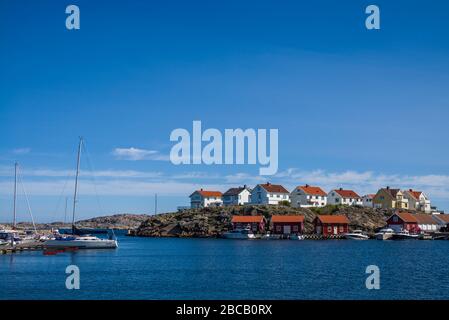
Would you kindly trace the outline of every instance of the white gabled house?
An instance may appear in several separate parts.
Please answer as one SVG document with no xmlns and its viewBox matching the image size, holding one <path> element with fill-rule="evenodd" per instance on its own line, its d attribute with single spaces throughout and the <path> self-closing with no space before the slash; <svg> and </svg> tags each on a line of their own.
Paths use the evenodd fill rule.
<svg viewBox="0 0 449 320">
<path fill-rule="evenodd" d="M 265 184 L 258 184 L 251 192 L 251 204 L 271 204 L 275 205 L 282 201 L 290 201 L 290 195 L 288 191 L 281 185 L 276 185 L 268 182 Z"/>
<path fill-rule="evenodd" d="M 431 213 L 431 205 L 430 201 L 426 195 L 423 192 L 414 190 L 412 189 L 408 189 L 410 190 L 403 191 L 403 197 L 407 199 L 408 199 L 409 209 L 412 210 L 421 211 L 427 213 Z"/>
<path fill-rule="evenodd" d="M 242 205 L 248 203 L 249 203 L 250 199 L 251 191 L 245 184 L 243 187 L 231 188 L 224 193 L 222 198 L 224 206 L 235 205 Z"/>
<path fill-rule="evenodd" d="M 373 200 L 375 196 L 375 194 L 368 194 L 363 196 L 362 195 L 361 201 L 362 199 L 362 205 L 365 207 L 373 208 L 374 207 Z"/>
<path fill-rule="evenodd" d="M 191 204 L 191 208 L 197 208 L 210 207 L 214 206 L 215 207 L 224 205 L 223 204 L 222 197 L 222 193 L 218 191 L 209 191 L 201 189 L 194 192 L 189 196 L 190 198 Z"/>
<path fill-rule="evenodd" d="M 297 187 L 291 192 L 290 196 L 291 202 L 293 207 L 322 207 L 326 206 L 327 202 L 327 193 L 319 187 L 314 186 L 310 186 L 306 184 L 306 185 Z"/>
<path fill-rule="evenodd" d="M 357 193 L 352 190 L 345 190 L 341 188 L 337 189 L 335 189 L 329 192 L 327 196 L 327 202 L 328 204 L 337 205 L 362 205 L 362 199 Z"/>
</svg>

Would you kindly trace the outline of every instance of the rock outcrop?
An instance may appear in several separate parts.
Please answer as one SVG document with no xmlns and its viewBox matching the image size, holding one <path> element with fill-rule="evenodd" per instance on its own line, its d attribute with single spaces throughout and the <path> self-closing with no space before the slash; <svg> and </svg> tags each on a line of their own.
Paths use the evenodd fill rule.
<svg viewBox="0 0 449 320">
<path fill-rule="evenodd" d="M 133 231 L 133 235 L 147 237 L 217 237 L 224 232 L 228 231 L 232 227 L 231 222 L 232 215 L 263 215 L 268 219 L 273 215 L 293 215 L 300 214 L 305 216 L 305 233 L 313 233 L 313 221 L 318 214 L 343 214 L 347 216 L 350 221 L 350 229 L 360 229 L 372 234 L 376 228 L 384 227 L 386 218 L 391 214 L 391 211 L 361 207 L 345 207 L 327 206 L 323 208 L 310 209 L 306 208 L 294 208 L 286 206 L 260 206 L 246 205 L 244 206 L 238 206 L 192 209 L 174 213 L 168 213 L 151 216 Z"/>
<path fill-rule="evenodd" d="M 75 225 L 79 228 L 93 228 L 106 229 L 110 228 L 117 229 L 134 229 L 140 226 L 142 222 L 146 221 L 150 216 L 143 214 L 115 214 L 117 215 L 103 216 L 97 217 L 89 219 L 77 221 Z M 45 230 L 67 228 L 71 227 L 71 223 L 55 222 L 50 223 L 37 223 L 35 227 L 39 230 Z M 32 223 L 28 222 L 21 222 L 17 224 L 17 228 L 25 230 L 28 229 L 33 229 Z"/>
</svg>

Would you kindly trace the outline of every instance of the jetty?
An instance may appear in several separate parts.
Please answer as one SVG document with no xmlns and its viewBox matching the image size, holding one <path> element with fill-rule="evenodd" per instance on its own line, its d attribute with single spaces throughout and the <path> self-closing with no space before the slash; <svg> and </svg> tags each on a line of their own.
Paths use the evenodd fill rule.
<svg viewBox="0 0 449 320">
<path fill-rule="evenodd" d="M 21 243 L 16 245 L 10 246 L 12 245 L 5 245 L 0 247 L 0 254 L 9 254 L 18 253 L 26 251 L 43 251 L 45 248 L 42 242 L 28 242 L 24 243 Z"/>
</svg>

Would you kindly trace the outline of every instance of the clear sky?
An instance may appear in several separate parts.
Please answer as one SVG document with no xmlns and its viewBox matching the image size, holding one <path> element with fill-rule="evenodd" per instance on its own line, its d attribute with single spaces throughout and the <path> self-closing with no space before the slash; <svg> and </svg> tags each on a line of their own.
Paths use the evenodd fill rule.
<svg viewBox="0 0 449 320">
<path fill-rule="evenodd" d="M 153 213 L 154 194 L 158 193 L 158 212 L 167 211 L 188 203 L 188 194 L 201 187 L 225 191 L 228 187 L 265 181 L 284 184 L 288 189 L 306 183 L 319 185 L 327 191 L 339 187 L 352 188 L 361 194 L 374 193 L 382 186 L 419 189 L 427 193 L 439 208 L 449 210 L 449 40 L 449 3 L 445 1 L 211 1 L 39 1 L 1 0 L 0 6 L 0 221 L 12 221 L 13 161 L 20 162 L 23 183 L 37 221 L 63 220 L 64 216 L 64 199 L 72 195 L 78 136 L 84 136 L 89 157 L 83 154 L 79 204 L 79 218 L 115 213 Z M 219 166 L 195 165 L 175 166 L 166 160 L 171 149 L 170 132 L 176 128 L 191 129 L 193 120 L 201 120 L 204 128 L 279 128 L 279 172 L 273 177 L 258 177 L 258 166 L 249 165 Z M 69 31 L 65 27 L 65 7 L 73 3 L 80 7 L 82 29 Z M 370 4 L 379 5 L 381 13 L 381 30 L 365 29 L 365 7 Z M 19 186 L 19 220 L 29 220 L 24 192 Z"/>
</svg>

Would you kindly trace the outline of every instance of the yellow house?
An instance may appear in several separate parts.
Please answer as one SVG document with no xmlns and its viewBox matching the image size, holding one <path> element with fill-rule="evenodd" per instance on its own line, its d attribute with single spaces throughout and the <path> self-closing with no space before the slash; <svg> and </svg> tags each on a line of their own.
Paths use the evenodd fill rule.
<svg viewBox="0 0 449 320">
<path fill-rule="evenodd" d="M 388 186 L 379 190 L 373 199 L 373 204 L 374 208 L 391 209 L 408 209 L 408 199 L 406 199 L 400 189 L 392 189 Z"/>
</svg>

